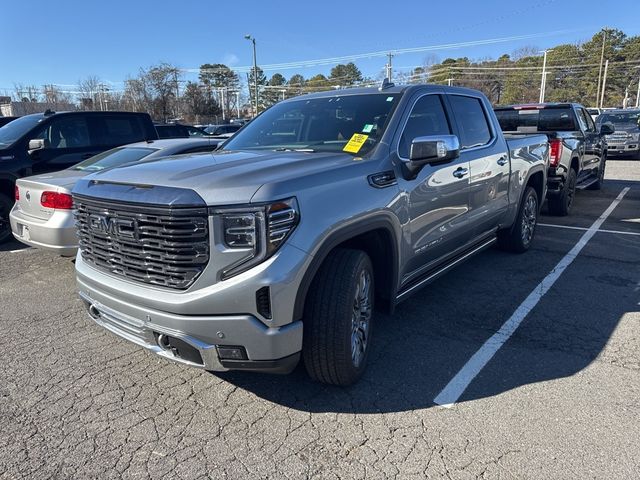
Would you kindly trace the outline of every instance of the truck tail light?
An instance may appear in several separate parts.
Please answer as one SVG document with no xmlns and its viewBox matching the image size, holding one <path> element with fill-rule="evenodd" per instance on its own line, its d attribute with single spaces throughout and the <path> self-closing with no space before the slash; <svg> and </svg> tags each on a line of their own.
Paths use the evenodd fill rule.
<svg viewBox="0 0 640 480">
<path fill-rule="evenodd" d="M 18 185 L 15 185 L 14 196 L 15 196 L 15 200 L 16 202 L 20 200 L 20 196 L 19 189 Z"/>
<path fill-rule="evenodd" d="M 550 146 L 550 157 L 549 155 L 550 162 L 551 167 L 557 167 L 559 163 L 562 154 L 563 146 L 562 140 L 558 139 L 554 139 L 549 142 Z"/>
<path fill-rule="evenodd" d="M 43 207 L 55 209 L 64 209 L 69 210 L 73 208 L 72 196 L 68 194 L 50 191 L 44 191 L 41 196 L 41 204 Z"/>
</svg>

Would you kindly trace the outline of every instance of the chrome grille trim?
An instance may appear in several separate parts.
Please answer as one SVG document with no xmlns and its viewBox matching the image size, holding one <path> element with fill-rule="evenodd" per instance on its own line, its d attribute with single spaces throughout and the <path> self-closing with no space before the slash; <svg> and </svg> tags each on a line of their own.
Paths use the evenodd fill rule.
<svg viewBox="0 0 640 480">
<path fill-rule="evenodd" d="M 158 207 L 150 208 L 112 202 L 102 202 L 75 196 L 74 201 L 74 211 L 81 255 L 83 260 L 98 270 L 133 281 L 173 289 L 183 290 L 190 287 L 208 264 L 210 254 L 208 216 L 205 208 L 184 208 L 174 209 Z"/>
</svg>

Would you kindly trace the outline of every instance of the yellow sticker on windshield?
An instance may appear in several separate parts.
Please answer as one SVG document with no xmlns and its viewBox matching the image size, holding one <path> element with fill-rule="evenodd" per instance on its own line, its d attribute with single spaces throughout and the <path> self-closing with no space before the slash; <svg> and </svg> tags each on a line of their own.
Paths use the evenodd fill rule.
<svg viewBox="0 0 640 480">
<path fill-rule="evenodd" d="M 355 133 L 348 142 L 343 149 L 343 151 L 351 153 L 357 153 L 368 138 L 370 136 L 363 134 Z"/>
</svg>

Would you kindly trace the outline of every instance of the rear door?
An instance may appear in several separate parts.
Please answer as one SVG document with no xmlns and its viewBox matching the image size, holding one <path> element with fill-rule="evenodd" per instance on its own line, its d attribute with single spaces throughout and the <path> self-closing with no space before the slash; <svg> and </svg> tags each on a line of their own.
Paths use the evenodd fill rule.
<svg viewBox="0 0 640 480">
<path fill-rule="evenodd" d="M 398 186 L 408 195 L 410 251 L 406 252 L 407 263 L 402 266 L 402 284 L 407 283 L 434 267 L 450 253 L 467 242 L 470 235 L 467 216 L 469 205 L 469 161 L 463 157 L 450 161 L 425 165 L 415 179 L 407 180 L 398 174 Z M 408 160 L 411 143 L 415 137 L 433 135 L 447 135 L 455 133 L 455 129 L 446 112 L 443 95 L 429 92 L 418 97 L 413 104 L 397 144 L 397 154 L 400 160 Z"/>
<path fill-rule="evenodd" d="M 508 191 L 509 187 L 510 165 L 507 146 L 500 132 L 495 131 L 489 107 L 480 96 L 451 94 L 447 96 L 451 106 L 458 128 L 461 147 L 461 158 L 470 164 L 469 187 L 469 207 L 468 218 L 470 226 L 473 230 L 473 236 L 478 237 L 497 228 L 509 206 Z"/>
<path fill-rule="evenodd" d="M 107 114 L 91 115 L 89 123 L 92 135 L 100 151 L 102 151 L 131 143 L 143 141 L 146 139 L 144 124 L 141 117 L 137 115 L 118 113 L 109 113 Z"/>
<path fill-rule="evenodd" d="M 32 170 L 33 174 L 45 173 L 65 169 L 97 153 L 92 143 L 87 117 L 83 114 L 55 116 L 29 139 L 43 139 L 46 148 L 32 152 L 31 157 L 33 163 Z"/>
</svg>

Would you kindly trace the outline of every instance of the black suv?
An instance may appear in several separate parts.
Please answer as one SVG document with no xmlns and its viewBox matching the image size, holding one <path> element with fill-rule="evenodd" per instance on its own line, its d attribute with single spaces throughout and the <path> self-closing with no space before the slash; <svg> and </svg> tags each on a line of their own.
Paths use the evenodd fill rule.
<svg viewBox="0 0 640 480">
<path fill-rule="evenodd" d="M 64 169 L 92 156 L 120 145 L 147 140 L 156 140 L 158 136 L 149 115 L 144 113 L 124 112 L 47 112 L 23 116 L 0 128 L 0 244 L 12 236 L 9 224 L 9 212 L 14 202 L 15 181 L 22 177 Z"/>
</svg>

